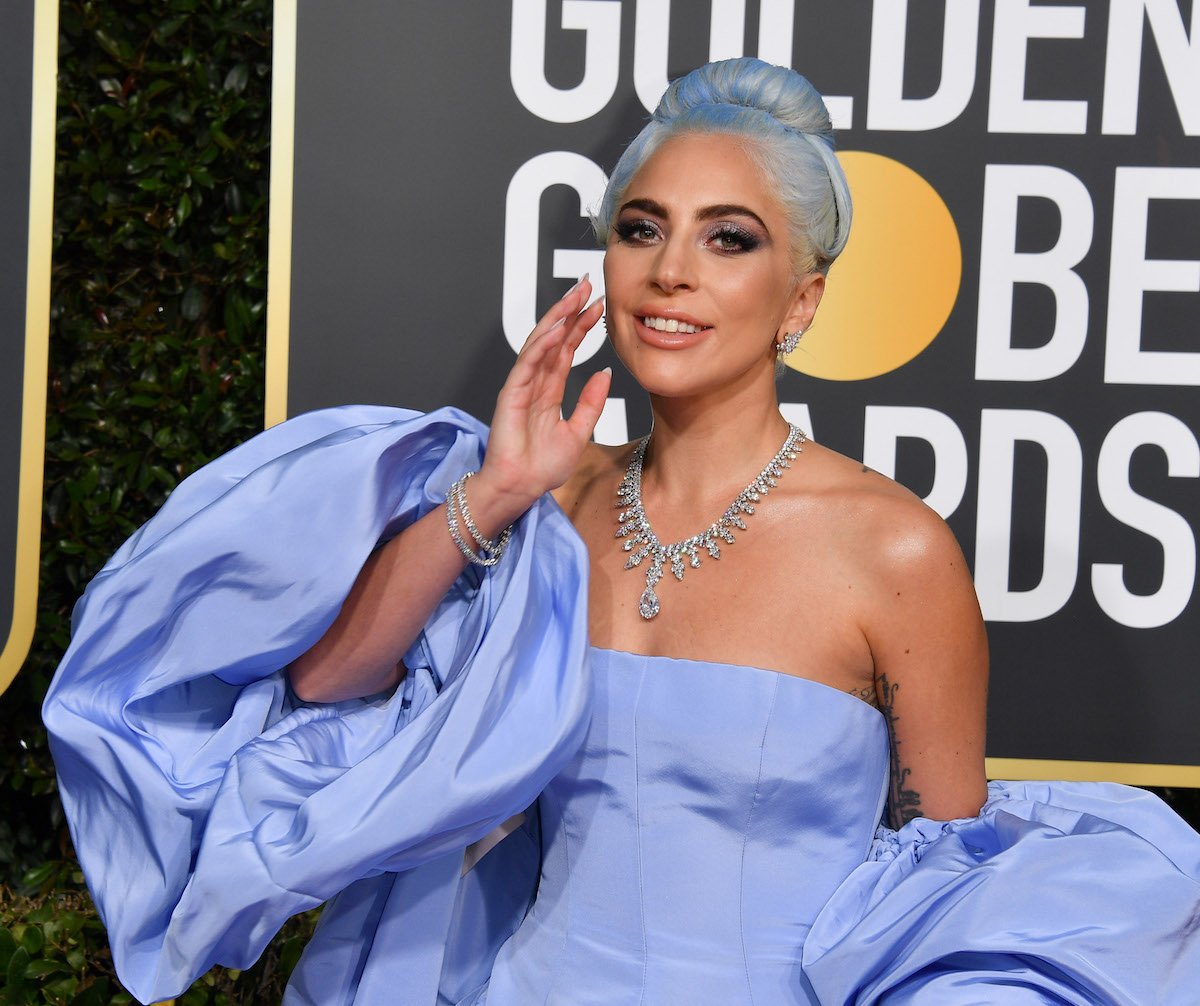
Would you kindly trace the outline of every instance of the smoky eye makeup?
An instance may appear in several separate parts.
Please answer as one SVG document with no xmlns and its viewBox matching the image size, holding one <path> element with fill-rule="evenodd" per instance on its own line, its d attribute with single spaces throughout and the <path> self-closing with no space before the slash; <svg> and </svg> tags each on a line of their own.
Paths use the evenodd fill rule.
<svg viewBox="0 0 1200 1006">
<path fill-rule="evenodd" d="M 749 252 L 770 243 L 770 234 L 761 218 L 751 210 L 738 204 L 727 203 L 708 206 L 697 212 L 696 221 L 700 228 L 698 238 L 704 246 L 722 254 L 735 255 Z M 664 222 L 667 218 L 667 210 L 655 201 L 646 199 L 634 199 L 625 204 L 613 225 L 613 232 L 621 243 L 633 246 L 648 246 L 664 239 Z"/>
<path fill-rule="evenodd" d="M 751 229 L 730 221 L 722 221 L 710 228 L 705 237 L 706 243 L 725 253 L 734 254 L 751 251 L 761 246 L 765 239 Z"/>
<path fill-rule="evenodd" d="M 659 237 L 660 231 L 658 224 L 651 220 L 640 217 L 629 216 L 617 220 L 613 225 L 613 229 L 619 240 L 625 243 L 636 245 L 649 244 Z"/>
</svg>

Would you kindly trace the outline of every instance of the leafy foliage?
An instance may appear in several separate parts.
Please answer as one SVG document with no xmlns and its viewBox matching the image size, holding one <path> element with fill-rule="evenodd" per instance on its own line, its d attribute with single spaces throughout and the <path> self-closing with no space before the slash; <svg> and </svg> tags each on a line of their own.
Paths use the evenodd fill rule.
<svg viewBox="0 0 1200 1006">
<path fill-rule="evenodd" d="M 0 1004 L 71 1004 L 77 1006 L 122 1006 L 135 1003 L 114 975 L 105 931 L 85 891 L 58 888 L 44 895 L 21 897 L 0 886 Z M 215 968 L 195 983 L 176 1003 L 180 1006 L 228 1006 L 240 1003 L 267 1003 L 280 1001 L 283 982 L 294 966 L 312 929 L 313 918 L 304 916 L 292 921 L 250 971 Z M 82 879 L 76 875 L 71 883 L 77 888 Z"/>
<path fill-rule="evenodd" d="M 0 702 L 0 874 L 14 886 L 0 885 L 0 1003 L 99 1005 L 131 1003 L 113 974 L 108 946 L 71 850 L 38 711 L 51 673 L 66 646 L 72 603 L 115 547 L 156 510 L 181 477 L 259 430 L 263 412 L 271 0 L 64 0 L 61 6 L 51 345 L 40 614 L 33 648 L 24 668 Z M 179 1000 L 180 1006 L 276 1002 L 314 922 L 311 915 L 293 919 L 250 972 L 214 968 Z M 1180 789 L 1162 794 L 1194 824 L 1200 823 L 1200 796 Z"/>
<path fill-rule="evenodd" d="M 39 711 L 49 678 L 69 639 L 69 613 L 76 598 L 115 547 L 156 510 L 183 476 L 261 429 L 265 324 L 271 44 L 271 0 L 65 0 L 60 7 L 59 74 L 45 500 L 39 619 L 31 656 L 0 704 L 0 874 L 16 887 L 0 886 L 0 1003 L 129 1004 L 113 973 L 106 940 L 70 848 Z M 250 972 L 213 969 L 178 1001 L 188 1006 L 277 1001 L 314 920 L 295 919 Z"/>
</svg>

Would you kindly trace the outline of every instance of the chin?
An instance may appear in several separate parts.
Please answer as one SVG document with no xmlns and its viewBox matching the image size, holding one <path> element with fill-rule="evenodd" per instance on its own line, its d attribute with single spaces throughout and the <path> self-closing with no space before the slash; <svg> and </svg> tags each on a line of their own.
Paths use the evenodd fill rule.
<svg viewBox="0 0 1200 1006">
<path fill-rule="evenodd" d="M 748 366 L 746 361 L 724 361 L 692 355 L 686 352 L 668 353 L 633 353 L 633 359 L 619 353 L 623 363 L 643 390 L 653 396 L 672 399 L 685 399 L 718 393 L 735 385 L 744 383 L 757 361 Z M 762 368 L 770 375 L 769 384 L 774 387 L 774 366 Z"/>
<path fill-rule="evenodd" d="M 703 364 L 699 356 L 689 352 L 652 350 L 642 346 L 626 347 L 614 347 L 622 363 L 641 388 L 649 394 L 671 397 L 682 397 L 696 393 L 699 387 L 711 383 L 703 378 L 701 373 L 710 369 Z"/>
</svg>

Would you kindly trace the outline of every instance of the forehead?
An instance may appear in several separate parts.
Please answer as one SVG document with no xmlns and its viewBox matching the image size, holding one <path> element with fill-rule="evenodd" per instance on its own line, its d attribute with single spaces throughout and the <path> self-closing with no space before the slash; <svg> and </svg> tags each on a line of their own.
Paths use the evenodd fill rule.
<svg viewBox="0 0 1200 1006">
<path fill-rule="evenodd" d="M 769 223 L 768 217 L 782 218 L 782 210 L 760 167 L 749 155 L 743 138 L 724 134 L 686 133 L 668 138 L 647 160 L 631 180 L 623 199 L 648 198 L 659 202 L 673 214 L 688 215 L 705 205 L 740 204 L 755 211 Z"/>
</svg>

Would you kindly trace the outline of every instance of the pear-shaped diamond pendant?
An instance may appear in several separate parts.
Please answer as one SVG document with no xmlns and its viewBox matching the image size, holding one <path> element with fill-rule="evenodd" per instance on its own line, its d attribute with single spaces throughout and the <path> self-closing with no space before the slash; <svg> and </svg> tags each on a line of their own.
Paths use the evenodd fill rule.
<svg viewBox="0 0 1200 1006">
<path fill-rule="evenodd" d="M 660 602 L 653 588 L 648 586 L 641 596 L 639 606 L 639 611 L 643 618 L 648 620 L 654 618 L 658 613 L 660 609 Z"/>
</svg>

